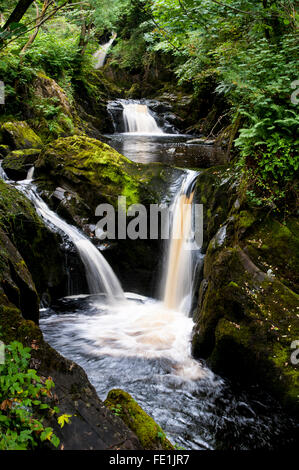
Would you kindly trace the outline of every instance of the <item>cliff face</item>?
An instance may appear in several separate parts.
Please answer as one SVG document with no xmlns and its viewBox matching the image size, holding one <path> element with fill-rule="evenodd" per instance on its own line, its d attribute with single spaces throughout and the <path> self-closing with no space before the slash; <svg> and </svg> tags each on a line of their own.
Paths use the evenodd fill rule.
<svg viewBox="0 0 299 470">
<path fill-rule="evenodd" d="M 215 372 L 244 384 L 258 383 L 279 399 L 284 406 L 298 411 L 298 365 L 291 362 L 292 344 L 299 336 L 298 299 L 298 255 L 299 251 L 298 222 L 292 217 L 282 220 L 275 216 L 250 205 L 240 184 L 237 175 L 228 168 L 217 167 L 206 170 L 199 176 L 197 186 L 197 199 L 204 204 L 205 222 L 205 236 L 204 248 L 206 252 L 202 282 L 200 286 L 198 306 L 194 316 L 196 324 L 194 331 L 192 346 L 194 356 L 206 358 Z"/>
</svg>

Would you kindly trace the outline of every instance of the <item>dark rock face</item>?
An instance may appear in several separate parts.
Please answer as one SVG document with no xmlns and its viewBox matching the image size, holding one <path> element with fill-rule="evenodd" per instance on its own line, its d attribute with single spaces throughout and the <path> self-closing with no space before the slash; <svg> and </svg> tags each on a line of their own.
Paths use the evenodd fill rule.
<svg viewBox="0 0 299 470">
<path fill-rule="evenodd" d="M 298 367 L 291 362 L 291 344 L 299 335 L 299 322 L 296 309 L 298 304 L 297 283 L 299 242 L 298 231 L 298 223 L 291 217 L 283 223 L 273 216 L 262 213 L 249 205 L 232 175 L 226 168 L 212 168 L 199 175 L 197 186 L 197 196 L 204 203 L 206 240 L 204 244 L 205 256 L 203 279 L 200 286 L 198 307 L 194 317 L 196 322 L 192 343 L 193 355 L 206 358 L 214 371 L 244 384 L 258 383 L 278 398 L 285 407 L 298 412 Z"/>
<path fill-rule="evenodd" d="M 21 256 L 25 265 L 29 270 L 34 281 L 37 291 L 40 296 L 44 293 L 51 297 L 55 298 L 66 294 L 66 290 L 67 278 L 65 270 L 64 255 L 60 248 L 61 240 L 59 236 L 49 231 L 44 225 L 42 221 L 37 215 L 31 203 L 17 190 L 0 181 L 0 226 L 7 235 Z"/>
</svg>

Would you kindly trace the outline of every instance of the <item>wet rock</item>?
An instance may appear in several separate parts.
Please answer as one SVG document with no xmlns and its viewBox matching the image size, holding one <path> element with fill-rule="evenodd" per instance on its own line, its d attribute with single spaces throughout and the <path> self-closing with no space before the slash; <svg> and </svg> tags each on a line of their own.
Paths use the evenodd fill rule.
<svg viewBox="0 0 299 470">
<path fill-rule="evenodd" d="M 39 218 L 30 202 L 19 191 L 5 183 L 0 181 L 0 227 L 7 235 L 22 257 L 21 263 L 29 269 L 37 291 L 40 295 L 46 291 L 53 299 L 66 294 L 67 279 L 64 264 L 65 259 L 63 253 L 60 248 L 61 240 L 60 236 L 49 231 L 44 225 L 43 221 Z M 32 308 L 29 302 L 28 309 Z"/>
</svg>

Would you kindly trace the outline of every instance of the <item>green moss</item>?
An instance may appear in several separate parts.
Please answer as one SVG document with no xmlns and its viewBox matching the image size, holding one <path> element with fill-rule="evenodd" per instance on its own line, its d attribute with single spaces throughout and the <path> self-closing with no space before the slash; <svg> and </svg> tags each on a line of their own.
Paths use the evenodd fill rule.
<svg viewBox="0 0 299 470">
<path fill-rule="evenodd" d="M 244 231 L 253 225 L 253 224 L 256 220 L 256 219 L 255 215 L 251 212 L 244 210 L 242 211 L 240 211 L 237 218 L 237 226 L 238 230 L 240 230 Z"/>
<path fill-rule="evenodd" d="M 233 287 L 238 288 L 239 287 L 238 284 L 232 281 L 228 284 L 229 287 Z"/>
<path fill-rule="evenodd" d="M 36 164 L 37 174 L 46 179 L 51 180 L 57 184 L 63 179 L 69 183 L 74 191 L 78 193 L 94 211 L 99 202 L 108 202 L 116 207 L 118 195 L 127 197 L 127 206 L 140 202 L 142 193 L 146 192 L 145 183 L 141 183 L 140 167 L 128 159 L 117 152 L 108 145 L 97 140 L 84 136 L 74 136 L 70 137 L 58 139 L 49 145 Z"/>
<path fill-rule="evenodd" d="M 2 125 L 0 130 L 1 138 L 3 143 L 8 145 L 12 148 L 16 149 L 37 148 L 42 148 L 42 141 L 37 135 L 29 126 L 25 121 L 17 121 L 15 122 L 6 122 Z"/>
<path fill-rule="evenodd" d="M 162 430 L 148 414 L 144 412 L 135 400 L 127 393 L 119 389 L 114 389 L 109 392 L 104 404 L 116 414 L 121 417 L 126 424 L 138 437 L 143 448 L 147 450 L 163 449 L 168 450 L 175 449 L 168 440 Z"/>
</svg>

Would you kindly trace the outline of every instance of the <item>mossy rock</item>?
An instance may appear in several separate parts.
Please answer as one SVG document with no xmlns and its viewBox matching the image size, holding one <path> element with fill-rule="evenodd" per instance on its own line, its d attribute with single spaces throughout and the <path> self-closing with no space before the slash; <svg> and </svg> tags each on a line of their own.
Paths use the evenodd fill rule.
<svg viewBox="0 0 299 470">
<path fill-rule="evenodd" d="M 26 178 L 28 171 L 34 164 L 39 156 L 40 153 L 40 149 L 24 149 L 20 150 L 15 150 L 11 152 L 5 157 L 3 161 L 2 166 L 8 177 L 9 178 L 15 181 L 22 180 Z"/>
<path fill-rule="evenodd" d="M 174 450 L 173 446 L 169 441 L 160 427 L 138 404 L 132 397 L 131 395 L 120 389 L 114 389 L 109 391 L 108 395 L 104 403 L 107 407 L 121 418 L 126 424 L 137 436 L 142 446 L 146 450 Z"/>
<path fill-rule="evenodd" d="M 13 122 L 7 122 L 2 125 L 0 129 L 0 139 L 2 143 L 8 145 L 13 149 L 23 149 L 42 148 L 42 142 L 40 138 L 30 127 L 25 121 L 17 121 Z"/>
<path fill-rule="evenodd" d="M 73 195 L 77 194 L 76 199 L 82 201 L 85 206 L 84 218 L 87 214 L 85 209 L 89 208 L 89 223 L 96 221 L 95 214 L 96 207 L 102 203 L 110 203 L 117 211 L 118 205 L 118 196 L 126 197 L 126 206 L 136 203 L 149 204 L 159 202 L 159 191 L 166 186 L 168 172 L 163 164 L 153 164 L 147 165 L 137 164 L 120 154 L 108 145 L 98 140 L 84 136 L 73 136 L 71 137 L 58 139 L 47 146 L 41 154 L 35 166 L 35 174 L 37 186 L 47 197 L 59 187 Z M 69 213 L 77 225 L 76 218 L 81 217 L 80 213 Z"/>
<path fill-rule="evenodd" d="M 107 202 L 116 206 L 118 196 L 126 196 L 128 205 L 139 202 L 140 196 L 140 184 L 138 176 L 138 169 L 136 165 L 125 157 L 121 155 L 109 146 L 95 139 L 92 139 L 85 136 L 74 136 L 59 139 L 48 145 L 45 150 L 41 155 L 36 165 L 36 174 L 55 183 L 55 187 L 60 186 L 65 182 L 80 195 L 84 198 L 88 205 L 94 208 L 101 202 Z"/>
<path fill-rule="evenodd" d="M 195 202 L 199 204 L 203 204 L 203 213 L 204 237 L 202 250 L 204 253 L 207 249 L 209 242 L 217 232 L 219 228 L 226 220 L 231 209 L 231 206 L 236 197 L 236 193 L 237 187 L 235 183 L 237 176 L 232 168 L 226 165 L 227 166 L 222 166 L 212 167 L 205 170 L 201 171 L 197 179 L 195 194 Z"/>
</svg>

